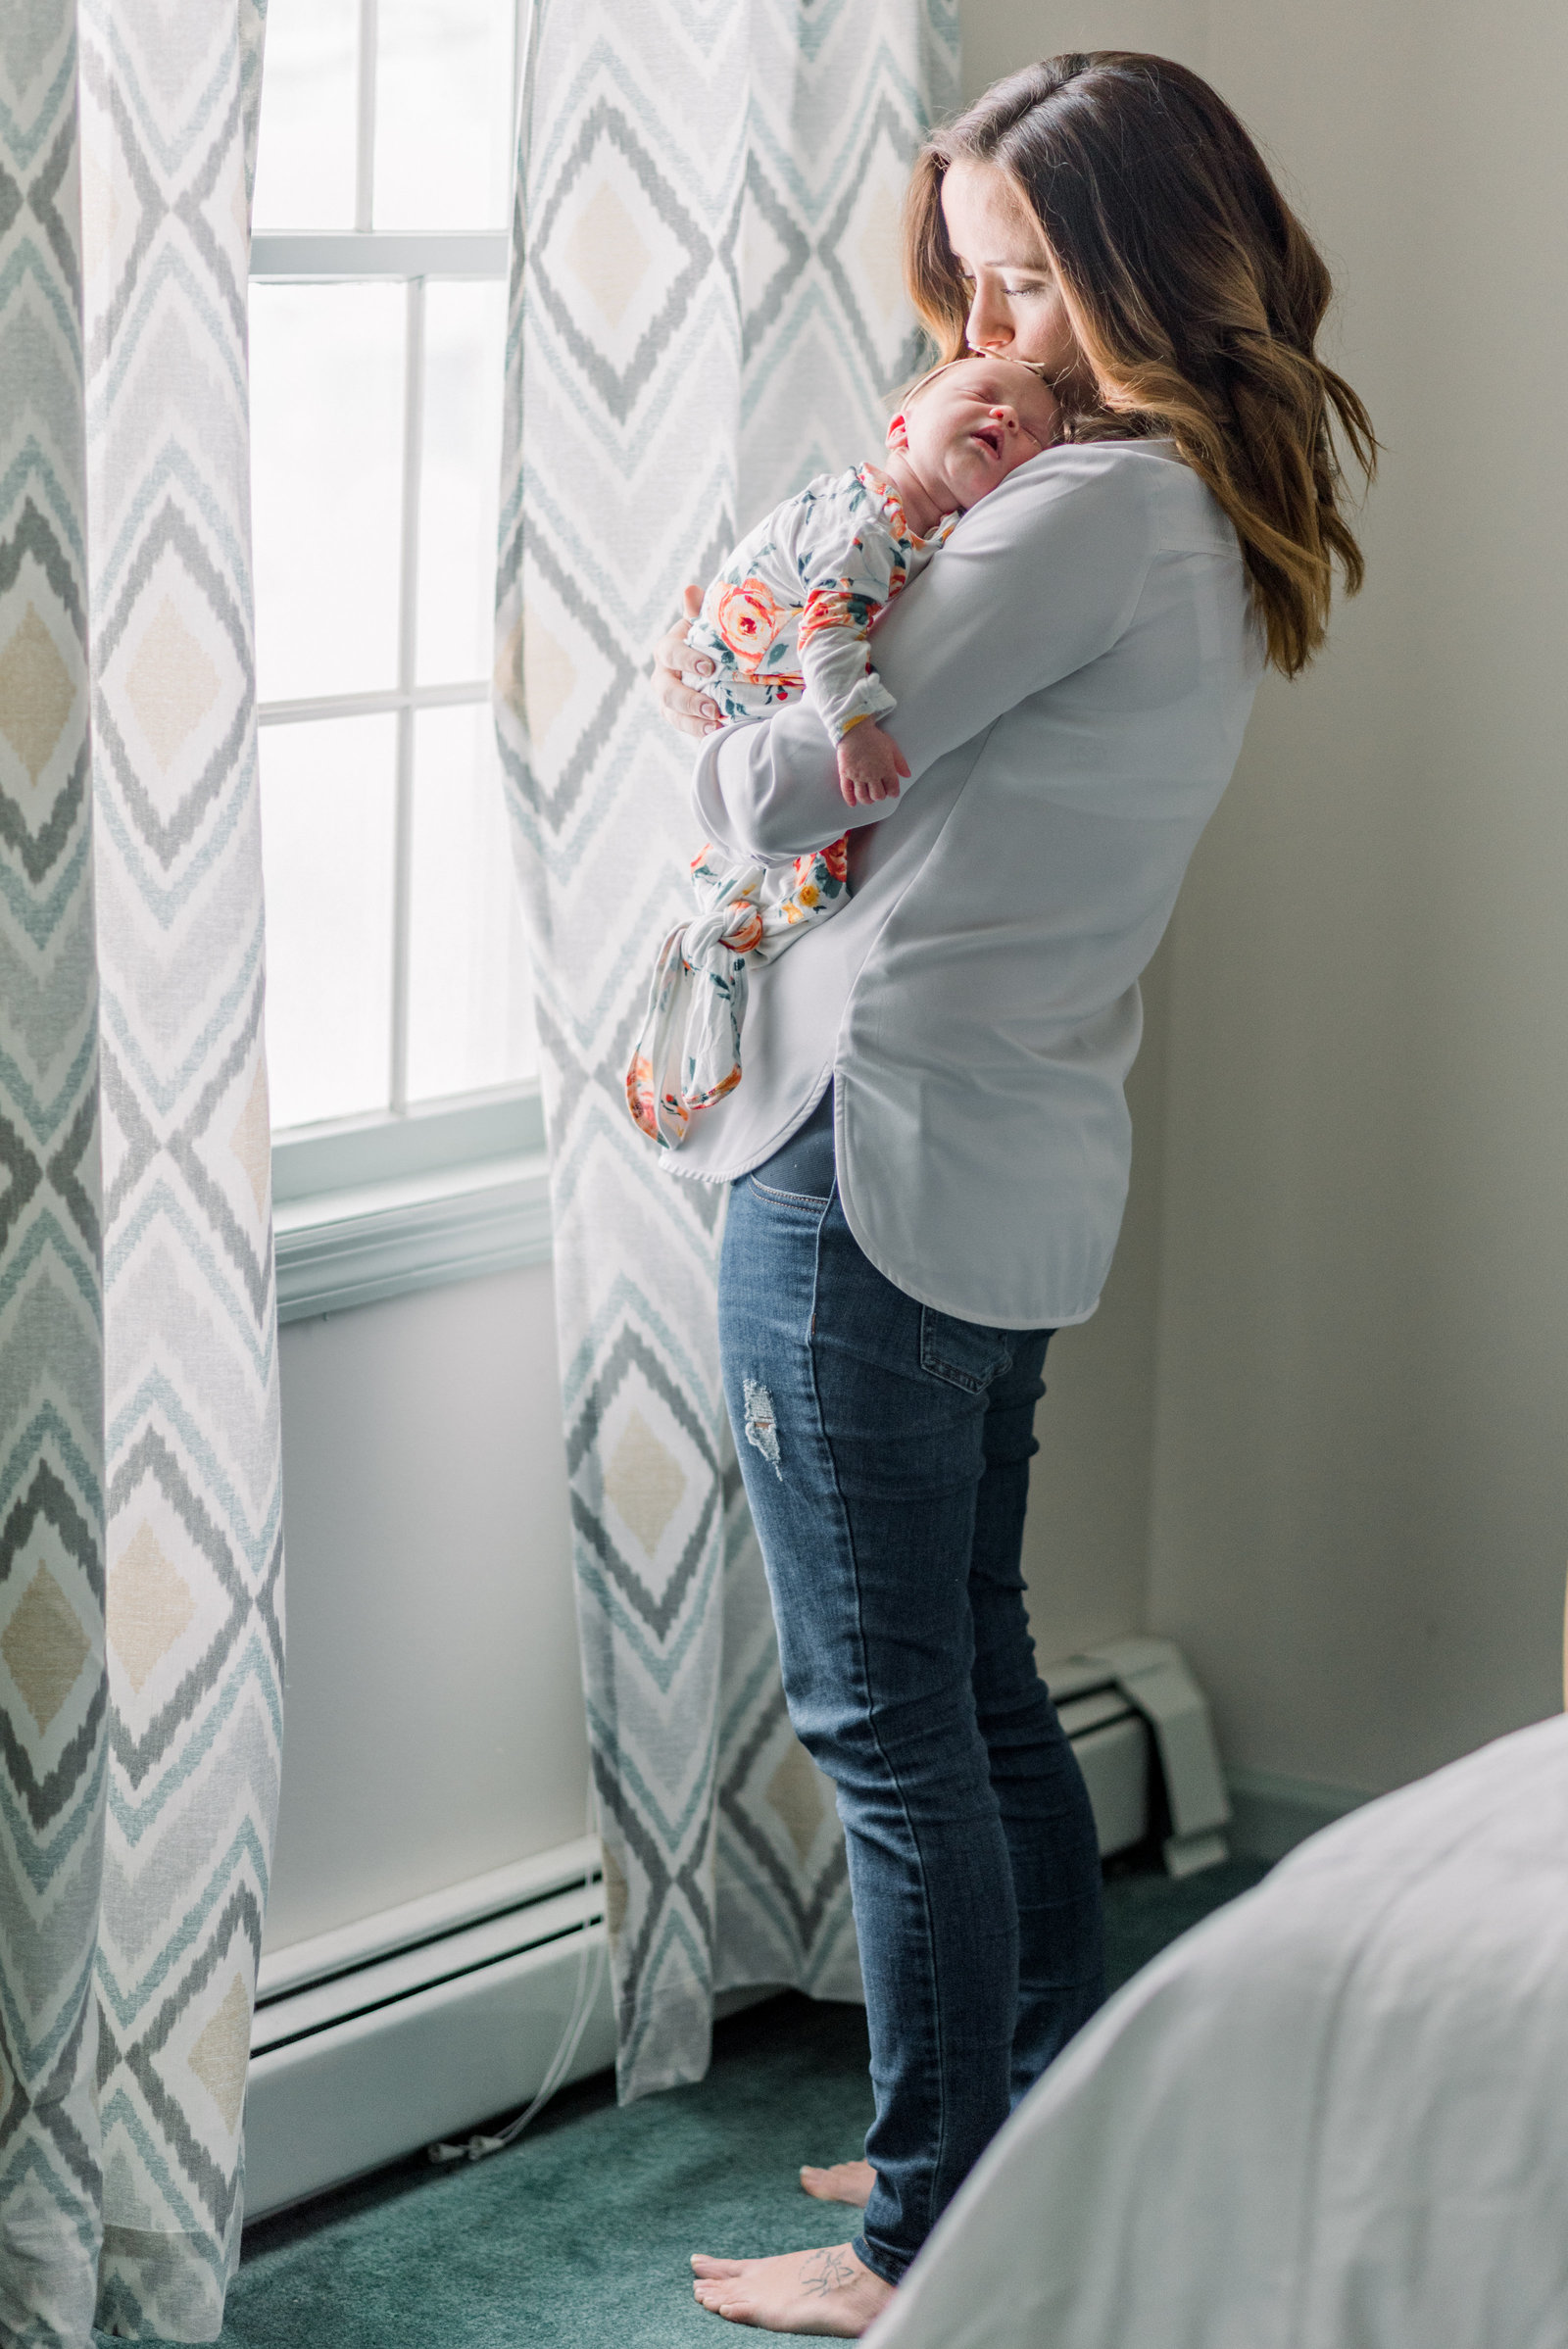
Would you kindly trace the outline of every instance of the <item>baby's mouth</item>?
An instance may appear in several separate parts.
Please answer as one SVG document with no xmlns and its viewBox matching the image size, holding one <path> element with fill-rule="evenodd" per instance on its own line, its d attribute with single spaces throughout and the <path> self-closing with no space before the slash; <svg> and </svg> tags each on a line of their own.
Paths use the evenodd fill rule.
<svg viewBox="0 0 1568 2349">
<path fill-rule="evenodd" d="M 1002 453 L 1003 435 L 1000 427 L 992 425 L 976 428 L 970 436 L 988 451 L 993 458 L 1000 459 Z"/>
</svg>

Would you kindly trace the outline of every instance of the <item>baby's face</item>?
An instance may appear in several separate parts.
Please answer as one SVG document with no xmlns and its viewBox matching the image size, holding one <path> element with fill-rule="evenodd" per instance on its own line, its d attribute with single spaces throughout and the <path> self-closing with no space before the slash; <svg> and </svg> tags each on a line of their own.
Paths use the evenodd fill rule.
<svg viewBox="0 0 1568 2349">
<path fill-rule="evenodd" d="M 890 444 L 898 446 L 900 432 L 909 462 L 944 511 L 972 506 L 1015 469 L 1052 443 L 1058 419 L 1058 405 L 1048 385 L 1031 368 L 1014 360 L 985 356 L 959 361 L 941 371 L 913 396 L 890 429 Z"/>
</svg>

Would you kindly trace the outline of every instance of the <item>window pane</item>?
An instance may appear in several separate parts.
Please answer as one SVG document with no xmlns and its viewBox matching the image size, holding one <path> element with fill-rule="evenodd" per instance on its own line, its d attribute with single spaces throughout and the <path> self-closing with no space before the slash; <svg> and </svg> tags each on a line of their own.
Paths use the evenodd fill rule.
<svg viewBox="0 0 1568 2349">
<path fill-rule="evenodd" d="M 411 1101 L 478 1090 L 529 1077 L 536 1071 L 536 1054 L 522 926 L 515 891 L 510 836 L 489 708 L 480 706 L 420 712 L 416 722 L 416 771 L 413 832 L 409 1092 Z"/>
<path fill-rule="evenodd" d="M 431 283 L 426 290 L 426 367 L 419 537 L 418 671 L 420 682 L 448 682 L 489 676 L 491 665 L 506 306 L 504 283 Z"/>
<path fill-rule="evenodd" d="M 252 467 L 260 699 L 264 701 L 388 687 L 396 682 L 406 290 L 397 284 L 263 285 L 253 285 L 251 303 Z"/>
<path fill-rule="evenodd" d="M 270 0 L 267 21 L 254 223 L 259 232 L 346 229 L 355 223 L 358 0 Z"/>
<path fill-rule="evenodd" d="M 390 715 L 267 726 L 261 730 L 261 785 L 267 921 L 267 1041 L 274 1129 L 382 1108 L 388 1102 L 391 1019 L 396 719 Z"/>
<path fill-rule="evenodd" d="M 514 0 L 379 0 L 374 216 L 376 229 L 451 230 L 505 227 L 509 213 Z"/>
</svg>

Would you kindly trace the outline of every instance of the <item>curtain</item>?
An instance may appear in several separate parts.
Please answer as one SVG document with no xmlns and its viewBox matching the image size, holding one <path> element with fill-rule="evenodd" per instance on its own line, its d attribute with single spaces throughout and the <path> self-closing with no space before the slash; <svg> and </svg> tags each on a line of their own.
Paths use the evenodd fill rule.
<svg viewBox="0 0 1568 2349">
<path fill-rule="evenodd" d="M 552 1166 L 558 1308 L 585 1694 L 603 1838 L 623 2100 L 703 2074 L 715 1989 L 768 1982 L 834 1998 L 859 1994 L 843 1843 L 829 1789 L 788 1729 L 764 1581 L 722 1406 L 716 1361 L 714 1283 L 723 1195 L 662 1174 L 626 1114 L 622 1079 L 658 943 L 685 901 L 691 745 L 662 727 L 646 692 L 650 651 L 690 580 L 704 580 L 743 528 L 815 473 L 878 450 L 886 416 L 878 396 L 914 369 L 920 347 L 900 282 L 895 232 L 914 147 L 956 95 L 956 5 L 942 0 L 539 0 L 524 88 L 514 220 L 498 605 L 497 724 L 531 939 Z"/>
<path fill-rule="evenodd" d="M 261 0 L 12 0 L 0 13 L 0 2337 L 76 2348 L 91 2332 L 195 2341 L 217 2336 L 242 2220 L 242 2091 L 277 1790 L 282 1669 L 280 1501 L 249 556 L 245 310 L 248 216 L 263 24 Z"/>
</svg>

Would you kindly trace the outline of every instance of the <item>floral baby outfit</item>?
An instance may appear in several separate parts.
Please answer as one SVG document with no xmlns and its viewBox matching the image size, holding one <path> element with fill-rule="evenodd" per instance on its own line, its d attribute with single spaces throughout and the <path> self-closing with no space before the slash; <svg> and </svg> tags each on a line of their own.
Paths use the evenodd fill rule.
<svg viewBox="0 0 1568 2349">
<path fill-rule="evenodd" d="M 871 619 L 929 563 L 959 518 L 950 514 L 927 539 L 911 532 L 896 488 L 875 466 L 864 465 L 838 475 L 822 475 L 774 511 L 735 549 L 707 592 L 701 614 L 687 630 L 691 658 L 708 654 L 715 669 L 703 688 L 729 720 L 758 716 L 808 692 L 834 742 L 862 720 L 879 717 L 896 706 L 869 660 Z M 678 1148 L 696 1111 L 721 1099 L 738 1084 L 749 968 L 775 959 L 806 928 L 837 911 L 848 895 L 846 837 L 784 867 L 726 863 L 706 844 L 691 867 L 700 915 L 670 932 L 660 953 L 643 1026 L 625 1081 L 629 1109 L 640 1129 L 662 1148 Z"/>
<path fill-rule="evenodd" d="M 869 662 L 870 619 L 929 562 L 959 518 L 949 514 L 927 540 L 910 532 L 897 489 L 874 465 L 864 465 L 838 475 L 821 475 L 772 513 L 736 548 L 707 592 L 701 615 L 687 630 L 691 655 L 711 657 L 716 672 L 704 688 L 728 718 L 758 717 L 808 691 L 835 742 L 858 720 L 890 711 L 895 703 Z"/>
</svg>

